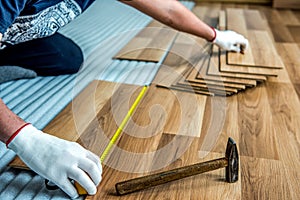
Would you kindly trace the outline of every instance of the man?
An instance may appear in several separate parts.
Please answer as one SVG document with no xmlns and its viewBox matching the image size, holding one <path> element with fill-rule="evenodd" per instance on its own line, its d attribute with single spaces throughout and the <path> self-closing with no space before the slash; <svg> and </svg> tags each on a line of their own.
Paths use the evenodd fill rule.
<svg viewBox="0 0 300 200">
<path fill-rule="evenodd" d="M 50 1 L 42 0 L 14 0 L 8 1 L 0 0 L 0 39 L 1 43 L 0 58 L 0 66 L 18 66 L 34 70 L 39 76 L 69 74 L 77 72 L 83 60 L 82 52 L 78 46 L 71 40 L 58 33 L 58 29 L 73 20 L 92 4 L 93 0 L 54 0 Z M 102 167 L 98 157 L 78 144 L 63 140 L 38 130 L 32 125 L 25 122 L 7 108 L 0 98 L 0 140 L 5 143 L 34 171 L 57 185 L 72 198 L 76 198 L 78 193 L 70 180 L 74 180 L 84 187 L 89 194 L 93 195 L 97 191 L 96 186 L 101 182 Z M 133 7 L 175 29 L 201 37 L 217 45 L 226 50 L 240 52 L 241 47 L 246 48 L 248 41 L 243 36 L 231 31 L 219 31 L 206 25 L 180 3 L 175 0 L 123 0 L 122 2 Z"/>
</svg>

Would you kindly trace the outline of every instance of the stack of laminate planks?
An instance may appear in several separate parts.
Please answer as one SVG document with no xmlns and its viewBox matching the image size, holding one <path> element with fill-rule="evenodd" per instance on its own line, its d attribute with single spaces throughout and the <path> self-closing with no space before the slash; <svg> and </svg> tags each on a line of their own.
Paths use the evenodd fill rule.
<svg viewBox="0 0 300 200">
<path fill-rule="evenodd" d="M 235 9 L 230 8 L 225 11 L 212 10 L 209 12 L 201 7 L 195 7 L 193 11 L 196 15 L 208 23 L 214 23 L 214 19 L 219 15 L 219 29 L 223 30 L 227 29 L 235 31 L 245 36 L 249 41 L 249 47 L 244 54 L 223 51 L 216 46 L 211 45 L 205 41 L 188 35 L 180 33 L 174 43 L 163 63 L 154 81 L 157 86 L 175 89 L 199 94 L 229 96 L 244 90 L 268 79 L 268 77 L 275 77 L 279 74 L 279 70 L 283 68 L 283 64 L 277 52 L 273 41 L 268 31 L 269 30 L 267 22 L 261 16 L 258 10 L 253 10 Z"/>
<path fill-rule="evenodd" d="M 153 82 L 156 86 L 207 95 L 213 95 L 227 96 L 232 95 L 251 87 L 255 87 L 259 83 L 265 81 L 270 77 L 275 77 L 279 74 L 279 70 L 283 68 L 282 62 L 276 50 L 274 42 L 269 32 L 270 30 L 268 23 L 261 15 L 258 10 L 230 8 L 223 10 L 220 8 L 209 9 L 205 7 L 196 6 L 193 11 L 198 17 L 211 26 L 217 26 L 221 30 L 232 30 L 245 36 L 249 41 L 249 46 L 244 54 L 224 51 L 202 39 L 183 33 L 179 33 L 164 25 L 156 21 L 152 21 L 149 25 L 140 31 L 126 46 L 122 48 L 114 58 L 119 59 L 158 62 L 163 60 L 159 71 Z"/>
</svg>

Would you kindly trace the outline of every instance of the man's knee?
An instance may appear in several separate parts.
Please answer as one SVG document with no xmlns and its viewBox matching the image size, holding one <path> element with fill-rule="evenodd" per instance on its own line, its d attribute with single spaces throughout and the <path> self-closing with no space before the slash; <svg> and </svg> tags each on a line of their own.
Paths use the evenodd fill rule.
<svg viewBox="0 0 300 200">
<path fill-rule="evenodd" d="M 75 47 L 75 45 L 71 48 L 63 50 L 65 51 L 60 51 L 60 55 L 57 58 L 58 65 L 60 69 L 57 70 L 61 72 L 59 72 L 57 73 L 64 74 L 70 74 L 77 73 L 83 63 L 84 57 L 83 59 L 83 54 L 80 48 L 76 45 Z"/>
</svg>

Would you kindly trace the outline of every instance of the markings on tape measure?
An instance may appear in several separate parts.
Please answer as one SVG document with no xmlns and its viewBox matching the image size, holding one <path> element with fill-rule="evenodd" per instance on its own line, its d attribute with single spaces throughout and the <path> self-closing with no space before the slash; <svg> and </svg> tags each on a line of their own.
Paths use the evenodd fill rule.
<svg viewBox="0 0 300 200">
<path fill-rule="evenodd" d="M 137 107 L 137 106 L 143 97 L 146 92 L 148 88 L 148 86 L 144 86 L 143 88 L 134 102 L 127 114 L 123 120 L 115 133 L 107 146 L 104 151 L 100 158 L 101 162 L 103 162 L 113 146 L 117 141 L 119 137 L 127 123 L 130 118 Z"/>
</svg>

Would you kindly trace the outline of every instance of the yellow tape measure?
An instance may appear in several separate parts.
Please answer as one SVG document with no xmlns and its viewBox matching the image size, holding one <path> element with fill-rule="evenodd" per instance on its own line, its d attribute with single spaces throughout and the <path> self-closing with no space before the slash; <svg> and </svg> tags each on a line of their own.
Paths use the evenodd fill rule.
<svg viewBox="0 0 300 200">
<path fill-rule="evenodd" d="M 143 88 L 136 99 L 125 117 L 122 121 L 120 125 L 115 133 L 107 146 L 104 151 L 100 158 L 101 162 L 103 162 L 113 146 L 117 141 L 119 137 L 127 123 L 130 118 L 137 107 L 139 103 L 143 97 L 146 92 L 148 88 L 148 86 L 144 86 Z M 88 193 L 85 190 L 79 183 L 75 182 L 74 184 L 76 188 L 79 195 L 84 195 Z"/>
</svg>

